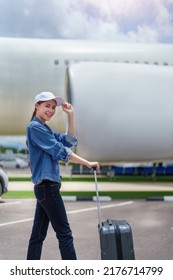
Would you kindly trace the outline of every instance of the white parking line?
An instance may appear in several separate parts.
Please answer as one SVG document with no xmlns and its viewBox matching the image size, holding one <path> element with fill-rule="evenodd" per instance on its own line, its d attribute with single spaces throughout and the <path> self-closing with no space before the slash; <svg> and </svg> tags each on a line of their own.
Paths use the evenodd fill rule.
<svg viewBox="0 0 173 280">
<path fill-rule="evenodd" d="M 17 201 L 13 202 L 7 202 L 0 204 L 0 207 L 2 207 L 10 205 L 21 204 L 21 201 Z"/>
<path fill-rule="evenodd" d="M 118 203 L 107 205 L 101 206 L 101 209 L 103 209 L 117 207 L 125 206 L 133 203 L 133 201 L 130 201 L 126 202 Z M 67 214 L 73 214 L 85 212 L 96 210 L 97 210 L 97 207 L 93 207 L 89 208 L 85 208 L 76 210 L 67 211 Z M 9 222 L 5 223 L 1 223 L 0 226 L 1 227 L 15 224 L 20 223 L 29 222 L 27 221 L 32 221 L 33 219 L 34 218 L 29 218 L 27 219 L 26 219 L 14 221 Z"/>
<path fill-rule="evenodd" d="M 122 206 L 125 206 L 133 203 L 133 201 L 128 201 L 130 202 L 125 202 L 113 204 L 102 206 L 101 205 L 101 209 L 110 208 Z M 93 207 L 91 208 L 87 208 L 75 210 L 67 211 L 68 214 L 72 214 L 77 213 L 86 212 L 90 211 L 97 210 L 97 207 Z"/>
<path fill-rule="evenodd" d="M 0 224 L 0 227 L 7 226 L 7 225 L 11 225 L 15 224 L 20 223 L 31 221 L 33 220 L 33 218 L 29 218 L 27 219 L 19 220 L 5 223 Z"/>
</svg>

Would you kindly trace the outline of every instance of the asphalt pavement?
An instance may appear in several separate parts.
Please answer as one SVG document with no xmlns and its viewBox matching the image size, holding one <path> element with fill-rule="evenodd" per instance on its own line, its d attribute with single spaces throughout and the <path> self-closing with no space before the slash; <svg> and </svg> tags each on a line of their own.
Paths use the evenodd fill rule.
<svg viewBox="0 0 173 280">
<path fill-rule="evenodd" d="M 173 209 L 173 202 L 136 200 L 128 200 L 114 200 L 101 203 L 102 211 L 102 220 L 106 220 L 107 218 L 125 220 L 129 222 L 132 228 L 136 260 L 173 260 L 173 217 L 172 213 Z M 4 199 L 5 203 L 0 203 L 0 260 L 25 260 L 27 248 L 33 220 L 35 205 L 35 199 Z M 98 231 L 97 227 L 98 219 L 96 203 L 92 201 L 78 201 L 74 202 L 65 202 L 66 209 L 73 234 L 77 255 L 79 260 L 100 260 L 100 248 Z M 56 260 L 60 259 L 58 243 L 54 232 L 50 224 L 47 237 L 44 243 L 42 255 L 42 260 Z"/>
</svg>

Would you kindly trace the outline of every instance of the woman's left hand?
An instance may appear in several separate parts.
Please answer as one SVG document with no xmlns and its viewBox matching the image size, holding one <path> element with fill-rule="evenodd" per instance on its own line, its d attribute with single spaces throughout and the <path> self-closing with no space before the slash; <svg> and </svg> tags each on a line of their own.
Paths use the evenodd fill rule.
<svg viewBox="0 0 173 280">
<path fill-rule="evenodd" d="M 70 114 L 74 112 L 73 106 L 69 103 L 68 102 L 64 102 L 66 103 L 62 104 L 63 111 L 67 113 L 68 114 Z"/>
</svg>

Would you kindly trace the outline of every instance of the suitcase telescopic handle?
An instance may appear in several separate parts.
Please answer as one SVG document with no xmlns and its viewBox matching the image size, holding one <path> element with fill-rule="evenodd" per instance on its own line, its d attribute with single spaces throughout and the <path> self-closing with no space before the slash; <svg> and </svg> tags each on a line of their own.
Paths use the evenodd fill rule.
<svg viewBox="0 0 173 280">
<path fill-rule="evenodd" d="M 96 191 L 96 198 L 97 204 L 98 214 L 99 226 L 101 230 L 102 222 L 101 209 L 100 205 L 100 201 L 98 188 L 97 179 L 96 166 L 93 166 L 92 168 L 94 172 L 95 183 Z"/>
<path fill-rule="evenodd" d="M 93 166 L 92 168 L 95 172 L 97 167 L 97 166 Z"/>
</svg>

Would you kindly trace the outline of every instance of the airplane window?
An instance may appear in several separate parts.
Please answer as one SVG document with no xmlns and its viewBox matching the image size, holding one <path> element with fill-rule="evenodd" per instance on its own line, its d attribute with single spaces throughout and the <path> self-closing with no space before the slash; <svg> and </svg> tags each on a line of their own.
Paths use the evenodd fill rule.
<svg viewBox="0 0 173 280">
<path fill-rule="evenodd" d="M 65 65 L 69 65 L 69 60 L 65 60 L 64 63 Z"/>
<path fill-rule="evenodd" d="M 159 65 L 159 63 L 158 62 L 154 62 L 154 65 Z"/>
<path fill-rule="evenodd" d="M 57 65 L 59 64 L 59 60 L 54 60 L 54 64 Z"/>
<path fill-rule="evenodd" d="M 166 62 L 164 62 L 163 65 L 168 66 L 168 63 Z"/>
</svg>

